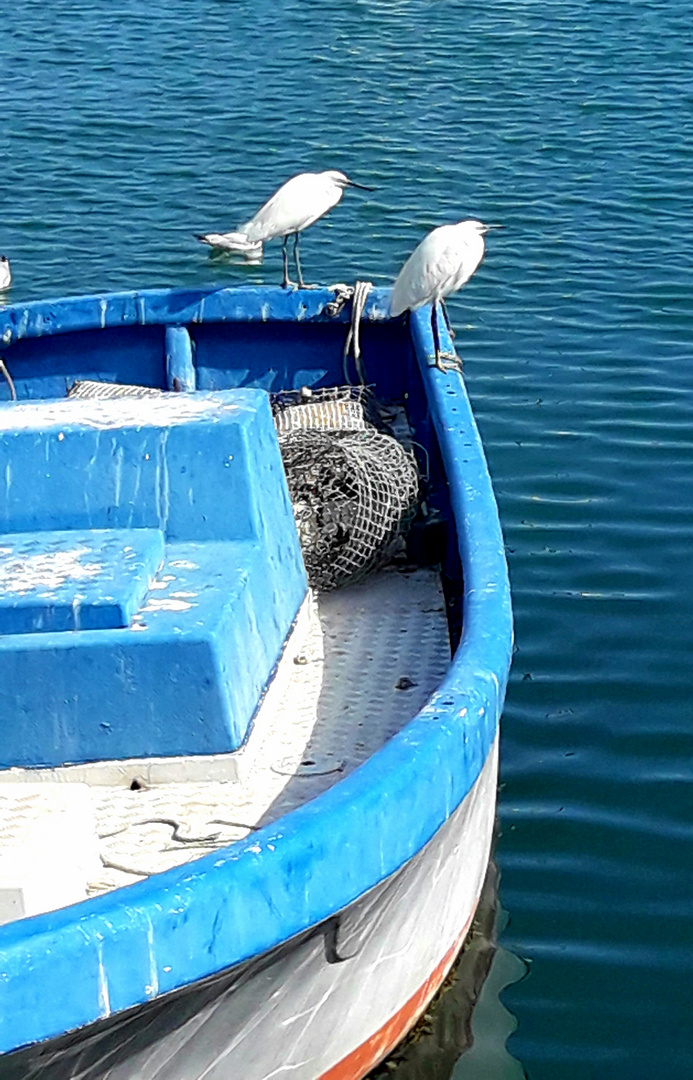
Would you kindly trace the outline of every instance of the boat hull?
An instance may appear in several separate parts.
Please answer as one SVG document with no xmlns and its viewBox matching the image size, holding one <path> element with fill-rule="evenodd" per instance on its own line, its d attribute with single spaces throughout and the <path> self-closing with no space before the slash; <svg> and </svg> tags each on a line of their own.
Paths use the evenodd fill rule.
<svg viewBox="0 0 693 1080">
<path fill-rule="evenodd" d="M 403 867 L 336 917 L 260 957 L 155 1002 L 57 1039 L 0 1059 L 1 1080 L 59 1080 L 76 1075 L 85 1080 L 225 1080 L 231 1077 L 260 1080 L 288 1071 L 295 1080 L 351 1080 L 363 1076 L 395 1046 L 420 1015 L 444 979 L 469 930 L 486 872 L 495 816 L 497 745 L 495 741 L 479 776 L 466 798 L 426 846 Z"/>
<path fill-rule="evenodd" d="M 123 888 L 1 927 L 0 1077 L 45 1080 L 253 1080 L 286 1073 L 307 1078 L 361 1076 L 397 1042 L 433 995 L 468 931 L 486 867 L 494 818 L 497 734 L 511 652 L 511 612 L 503 540 L 483 449 L 460 373 L 435 369 L 430 312 L 422 309 L 405 319 L 390 319 L 388 291 L 373 289 L 361 319 L 363 364 L 380 400 L 406 407 L 407 427 L 426 475 L 426 521 L 410 535 L 413 561 L 442 566 L 453 656 L 447 670 L 417 713 L 340 781 L 274 820 L 251 823 L 253 834 Z M 244 289 L 162 290 L 32 304 L 0 312 L 0 338 L 20 402 L 0 406 L 16 427 L 34 399 L 61 399 L 76 379 L 94 379 L 166 390 L 217 392 L 318 390 L 342 384 L 348 305 L 331 290 Z M 61 428 L 55 442 L 64 451 Z"/>
</svg>

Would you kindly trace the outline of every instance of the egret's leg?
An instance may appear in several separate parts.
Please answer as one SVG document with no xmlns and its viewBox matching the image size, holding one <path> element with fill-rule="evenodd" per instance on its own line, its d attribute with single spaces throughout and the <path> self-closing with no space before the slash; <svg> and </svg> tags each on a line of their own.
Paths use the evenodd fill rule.
<svg viewBox="0 0 693 1080">
<path fill-rule="evenodd" d="M 432 331 L 435 350 L 435 366 L 442 371 L 446 371 L 456 367 L 459 362 L 455 353 L 441 353 L 439 332 L 438 325 L 438 302 L 434 301 L 432 305 L 431 324 Z M 443 364 L 444 359 L 452 362 L 447 365 Z"/>
<path fill-rule="evenodd" d="M 288 253 L 287 251 L 288 235 L 283 238 L 282 250 L 284 274 L 283 285 L 284 288 L 294 288 L 296 287 L 295 283 L 290 280 L 288 273 Z"/>
<path fill-rule="evenodd" d="M 451 325 L 450 321 L 449 316 L 445 302 L 442 300 L 440 302 L 444 317 L 447 329 L 451 339 L 454 341 L 455 333 Z"/>
<path fill-rule="evenodd" d="M 285 236 L 283 240 L 282 246 L 283 268 L 283 287 L 287 288 L 289 284 L 287 250 L 287 237 Z"/>
<path fill-rule="evenodd" d="M 451 325 L 447 308 L 447 307 L 443 299 L 440 303 L 449 335 L 453 344 L 453 350 L 451 354 L 443 354 L 444 356 L 449 358 L 452 362 L 449 366 L 452 368 L 462 368 L 462 360 L 459 356 L 454 346 L 455 333 Z"/>
<path fill-rule="evenodd" d="M 442 364 L 441 359 L 440 345 L 438 325 L 437 302 L 434 301 L 431 308 L 431 326 L 434 344 L 435 354 L 435 366 L 441 370 L 445 370 Z"/>
<path fill-rule="evenodd" d="M 298 281 L 301 288 L 305 287 L 304 279 L 303 278 L 299 256 L 299 232 L 297 231 L 294 235 L 294 257 L 297 273 Z"/>
</svg>

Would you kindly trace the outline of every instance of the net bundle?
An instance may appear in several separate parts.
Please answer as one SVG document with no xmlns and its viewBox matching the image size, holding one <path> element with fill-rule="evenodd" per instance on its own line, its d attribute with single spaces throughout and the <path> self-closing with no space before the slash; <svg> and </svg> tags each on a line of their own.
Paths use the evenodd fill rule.
<svg viewBox="0 0 693 1080">
<path fill-rule="evenodd" d="M 272 395 L 272 408 L 276 430 L 280 436 L 296 430 L 314 429 L 326 431 L 362 431 L 371 427 L 382 428 L 376 398 L 367 386 L 347 386 L 315 389 L 304 387 L 298 390 L 282 391 Z"/>
<path fill-rule="evenodd" d="M 359 579 L 391 559 L 415 514 L 418 494 L 418 475 L 414 458 L 396 439 L 378 429 L 372 421 L 375 402 L 364 390 L 348 388 L 311 395 L 310 399 L 275 403 L 275 420 L 309 584 L 318 589 L 328 589 Z"/>
</svg>

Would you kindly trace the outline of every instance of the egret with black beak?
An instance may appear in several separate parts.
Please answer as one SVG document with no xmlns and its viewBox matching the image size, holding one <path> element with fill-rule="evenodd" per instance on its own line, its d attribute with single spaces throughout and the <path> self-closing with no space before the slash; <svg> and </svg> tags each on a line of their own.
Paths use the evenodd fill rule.
<svg viewBox="0 0 693 1080">
<path fill-rule="evenodd" d="M 240 226 L 233 236 L 233 242 L 237 246 L 245 241 L 248 245 L 258 245 L 277 238 L 283 238 L 284 287 L 296 287 L 289 277 L 287 245 L 290 237 L 294 238 L 293 253 L 299 285 L 305 287 L 299 257 L 299 234 L 327 213 L 339 203 L 346 188 L 353 187 L 369 191 L 374 190 L 348 178 L 344 173 L 336 170 L 330 170 L 320 173 L 303 173 L 295 176 L 282 185 L 246 224 Z M 198 237 L 204 242 L 213 244 L 214 234 Z"/>
<path fill-rule="evenodd" d="M 489 230 L 502 227 L 498 225 L 488 225 L 476 220 L 466 220 L 456 224 L 437 227 L 423 239 L 406 262 L 395 282 L 391 298 L 391 315 L 397 316 L 408 310 L 416 310 L 426 304 L 432 304 L 431 324 L 435 350 L 435 366 L 444 371 L 443 359 L 456 363 L 459 359 L 456 354 L 442 354 L 440 349 L 437 308 L 441 306 L 451 337 L 452 333 L 443 298 L 458 290 L 471 278 L 483 259 L 485 248 L 484 236 Z"/>
</svg>

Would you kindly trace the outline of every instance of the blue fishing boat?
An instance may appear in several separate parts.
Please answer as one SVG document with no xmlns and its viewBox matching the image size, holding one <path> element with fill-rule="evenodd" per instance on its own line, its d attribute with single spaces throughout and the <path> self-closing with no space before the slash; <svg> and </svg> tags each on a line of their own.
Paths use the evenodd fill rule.
<svg viewBox="0 0 693 1080">
<path fill-rule="evenodd" d="M 0 733 L 0 1079 L 189 1080 L 364 1077 L 420 1016 L 464 944 L 484 881 L 494 826 L 499 722 L 511 652 L 511 614 L 504 548 L 489 475 L 461 373 L 436 369 L 430 308 L 391 319 L 388 290 L 242 288 L 140 291 L 29 303 L 0 310 Z M 453 347 L 442 319 L 437 331 L 444 350 Z"/>
</svg>

